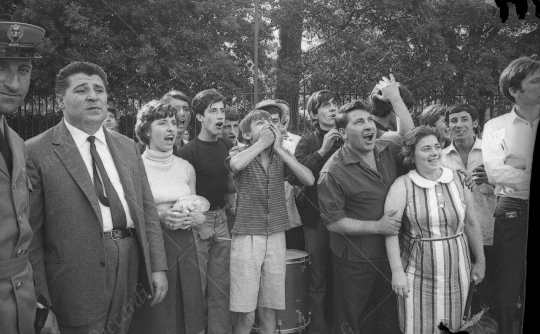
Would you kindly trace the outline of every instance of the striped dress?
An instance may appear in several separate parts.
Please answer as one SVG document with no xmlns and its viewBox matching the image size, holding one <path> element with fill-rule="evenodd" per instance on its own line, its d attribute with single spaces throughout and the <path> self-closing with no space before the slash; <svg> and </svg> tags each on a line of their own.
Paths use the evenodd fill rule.
<svg viewBox="0 0 540 334">
<path fill-rule="evenodd" d="M 442 322 L 453 331 L 457 331 L 461 325 L 463 311 L 469 286 L 471 266 L 467 239 L 464 233 L 465 215 L 465 206 L 462 181 L 457 173 L 453 173 L 450 169 L 443 168 L 443 173 L 437 181 L 428 180 L 422 177 L 414 170 L 401 177 L 406 182 L 407 200 L 400 237 L 401 258 L 405 272 L 408 278 L 410 290 L 408 298 L 398 296 L 400 328 L 404 333 L 424 334 L 440 333 L 437 326 Z"/>
</svg>

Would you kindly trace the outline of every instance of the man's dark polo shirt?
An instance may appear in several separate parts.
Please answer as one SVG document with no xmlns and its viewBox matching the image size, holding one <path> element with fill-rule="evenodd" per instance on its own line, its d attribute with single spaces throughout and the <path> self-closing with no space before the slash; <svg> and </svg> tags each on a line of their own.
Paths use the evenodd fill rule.
<svg viewBox="0 0 540 334">
<path fill-rule="evenodd" d="M 388 190 L 397 177 L 403 174 L 403 169 L 398 157 L 399 147 L 393 142 L 379 140 L 375 146 L 374 153 L 379 173 L 371 169 L 358 154 L 351 150 L 348 145 L 343 145 L 328 161 L 322 169 L 318 184 L 318 195 L 322 221 L 326 224 L 337 221 L 345 217 L 360 220 L 371 221 L 378 220 L 384 215 L 384 204 Z M 385 245 L 385 237 L 381 235 L 361 235 L 355 236 L 332 232 L 330 232 L 330 246 L 336 256 L 341 257 L 344 250 L 347 249 L 348 260 L 356 262 L 373 262 L 388 261 Z"/>
</svg>

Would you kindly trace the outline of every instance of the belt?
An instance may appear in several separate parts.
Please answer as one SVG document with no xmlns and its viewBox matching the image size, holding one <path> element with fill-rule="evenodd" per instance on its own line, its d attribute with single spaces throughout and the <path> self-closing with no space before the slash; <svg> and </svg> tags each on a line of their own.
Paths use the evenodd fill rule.
<svg viewBox="0 0 540 334">
<path fill-rule="evenodd" d="M 130 237 L 136 235 L 136 233 L 135 228 L 131 228 L 129 229 L 117 229 L 105 232 L 102 232 L 102 236 L 103 235 L 105 239 L 110 239 L 115 240 Z"/>
<path fill-rule="evenodd" d="M 28 255 L 26 254 L 23 256 L 17 257 L 9 260 L 0 261 L 0 279 L 10 278 L 22 272 L 27 267 L 28 263 Z"/>
<path fill-rule="evenodd" d="M 225 207 L 226 206 L 219 207 L 221 206 L 215 205 L 217 206 L 211 207 L 210 206 L 209 211 L 212 211 L 219 210 Z"/>
<path fill-rule="evenodd" d="M 529 200 L 527 200 L 516 198 L 501 196 L 497 196 L 497 202 L 501 201 L 506 202 L 514 203 L 520 205 L 527 205 L 529 204 Z"/>
<path fill-rule="evenodd" d="M 463 234 L 463 232 L 460 232 L 456 234 L 451 236 L 435 238 L 421 238 L 419 235 L 415 236 L 410 235 L 406 233 L 404 234 L 407 236 L 417 242 L 420 241 L 429 241 L 427 242 L 436 241 L 447 240 L 455 238 Z"/>
</svg>

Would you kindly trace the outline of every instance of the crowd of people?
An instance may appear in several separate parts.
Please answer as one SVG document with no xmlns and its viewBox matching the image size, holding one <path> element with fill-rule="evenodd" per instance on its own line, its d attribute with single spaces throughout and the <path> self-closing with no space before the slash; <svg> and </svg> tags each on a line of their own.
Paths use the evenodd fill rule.
<svg viewBox="0 0 540 334">
<path fill-rule="evenodd" d="M 524 286 L 530 185 L 534 146 L 540 113 L 540 61 L 523 56 L 511 62 L 500 76 L 500 90 L 515 105 L 508 113 L 487 121 L 479 138 L 479 110 L 466 103 L 427 106 L 416 128 L 412 118 L 413 94 L 390 74 L 377 83 L 368 98 L 341 103 L 333 92 L 324 89 L 313 93 L 306 104 L 315 129 L 303 138 L 288 131 L 290 108 L 284 100 L 263 100 L 243 117 L 217 89 L 202 90 L 192 98 L 174 89 L 140 107 L 135 128 L 137 142 L 116 132 L 118 111 L 107 104 L 108 76 L 96 63 L 72 61 L 57 73 L 55 89 L 64 118 L 54 127 L 24 142 L 8 125 L 3 115 L 16 112 L 29 90 L 32 60 L 40 57 L 36 47 L 45 34 L 42 28 L 22 23 L 0 22 L 0 193 L 0 333 L 173 333 L 200 334 L 251 333 L 255 322 L 260 333 L 276 333 L 277 311 L 286 309 L 286 250 L 295 249 L 309 253 L 308 279 L 309 333 L 438 333 L 441 324 L 453 331 L 460 330 L 471 285 L 477 285 L 479 302 L 488 306 L 502 333 L 513 333 L 518 300 Z M 201 129 L 193 139 L 185 138 L 192 116 Z M 327 318 L 325 295 L 333 295 L 332 316 Z"/>
</svg>

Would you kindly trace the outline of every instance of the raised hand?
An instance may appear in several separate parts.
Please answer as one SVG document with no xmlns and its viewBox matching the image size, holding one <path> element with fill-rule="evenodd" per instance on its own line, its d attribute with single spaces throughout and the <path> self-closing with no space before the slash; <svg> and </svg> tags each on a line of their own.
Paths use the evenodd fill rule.
<svg viewBox="0 0 540 334">
<path fill-rule="evenodd" d="M 273 131 L 275 138 L 273 145 L 274 145 L 274 150 L 278 151 L 284 148 L 282 146 L 283 141 L 283 137 L 280 131 L 275 125 L 271 124 L 270 125 L 270 129 Z"/>
<path fill-rule="evenodd" d="M 326 155 L 331 149 L 332 148 L 335 141 L 341 138 L 341 135 L 340 135 L 338 130 L 334 129 L 332 129 L 326 133 L 323 138 L 323 142 L 321 147 L 318 152 L 322 156 Z"/>
<path fill-rule="evenodd" d="M 374 87 L 378 88 L 382 94 L 373 94 L 372 97 L 376 98 L 383 101 L 389 102 L 393 99 L 400 98 L 399 87 L 399 83 L 397 82 L 392 74 L 390 74 L 390 79 L 383 76 L 382 80 Z"/>
<path fill-rule="evenodd" d="M 275 136 L 274 132 L 270 126 L 272 125 L 268 124 L 263 127 L 263 128 L 260 133 L 259 137 L 259 141 L 262 143 L 265 148 L 270 147 L 274 142 L 276 137 Z"/>
</svg>

